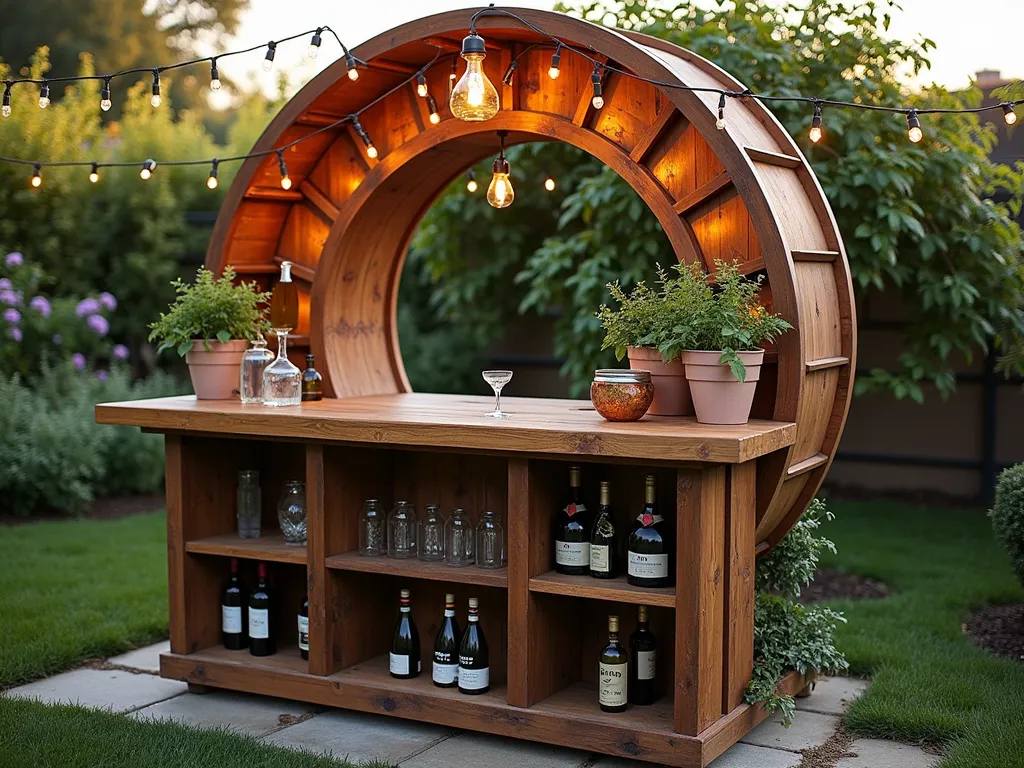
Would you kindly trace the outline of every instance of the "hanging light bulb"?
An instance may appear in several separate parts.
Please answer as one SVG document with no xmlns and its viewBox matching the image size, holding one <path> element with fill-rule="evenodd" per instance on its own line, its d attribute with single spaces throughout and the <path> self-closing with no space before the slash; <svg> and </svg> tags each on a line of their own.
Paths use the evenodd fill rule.
<svg viewBox="0 0 1024 768">
<path fill-rule="evenodd" d="M 549 192 L 553 192 L 556 186 L 556 183 L 552 176 L 547 175 L 544 182 L 544 188 Z"/>
<path fill-rule="evenodd" d="M 908 137 L 911 142 L 916 143 L 920 142 L 923 137 L 923 133 L 920 125 L 920 121 L 916 110 L 911 109 L 907 115 Z"/>
<path fill-rule="evenodd" d="M 313 35 L 307 50 L 307 55 L 309 59 L 317 59 L 322 40 L 321 36 L 323 29 L 322 27 L 318 27 Z"/>
<path fill-rule="evenodd" d="M 110 80 L 109 78 L 105 78 L 101 91 L 101 99 L 100 106 L 102 111 L 110 111 L 112 104 L 111 97 Z"/>
<path fill-rule="evenodd" d="M 152 91 L 151 104 L 155 109 L 161 105 L 161 94 L 160 75 L 159 70 L 153 70 L 153 77 Z"/>
<path fill-rule="evenodd" d="M 499 131 L 500 148 L 499 155 L 494 161 L 492 167 L 492 178 L 487 193 L 487 201 L 492 207 L 500 209 L 510 206 L 514 200 L 514 192 L 509 175 L 510 171 L 509 163 L 504 157 L 504 145 L 507 131 Z"/>
<path fill-rule="evenodd" d="M 215 158 L 212 161 L 210 173 L 207 182 L 207 187 L 211 190 L 218 188 L 218 168 L 219 160 Z"/>
<path fill-rule="evenodd" d="M 38 162 L 34 166 L 33 174 L 31 178 L 31 186 L 34 188 L 38 188 L 42 185 L 41 166 Z"/>
<path fill-rule="evenodd" d="M 436 102 L 432 95 L 428 95 L 427 100 L 429 112 L 429 119 L 430 123 L 435 125 L 439 124 L 441 118 L 439 114 Z"/>
<path fill-rule="evenodd" d="M 416 74 L 417 86 L 417 95 L 423 98 L 426 98 L 428 94 L 427 82 L 424 73 L 421 71 Z"/>
<path fill-rule="evenodd" d="M 814 108 L 814 113 L 812 118 L 812 122 L 809 134 L 811 141 L 817 143 L 822 138 L 822 107 L 820 103 L 815 103 Z"/>
<path fill-rule="evenodd" d="M 265 72 L 271 71 L 276 53 L 276 42 L 271 40 L 268 44 L 268 48 L 263 62 L 262 67 Z"/>
<path fill-rule="evenodd" d="M 600 65 L 595 63 L 591 76 L 593 92 L 592 103 L 593 108 L 598 109 L 603 108 L 605 101 L 603 97 L 603 92 L 600 69 Z"/>
<path fill-rule="evenodd" d="M 143 164 L 140 174 L 140 178 L 143 180 L 148 180 L 151 178 L 156 167 L 156 162 L 151 159 L 147 159 Z"/>
<path fill-rule="evenodd" d="M 9 82 L 5 84 L 5 88 L 2 99 L 2 107 L 0 107 L 0 113 L 5 118 L 10 117 L 12 113 L 11 102 L 11 89 L 12 85 Z"/>
<path fill-rule="evenodd" d="M 453 88 L 450 98 L 450 107 L 453 115 L 459 119 L 472 122 L 483 121 L 493 118 L 498 112 L 500 107 L 497 91 L 484 72 L 482 66 L 486 53 L 484 39 L 472 31 L 463 41 L 461 56 L 467 63 L 465 72 Z"/>
<path fill-rule="evenodd" d="M 280 182 L 282 189 L 287 190 L 291 189 L 292 185 L 292 181 L 289 177 L 287 167 L 282 152 L 278 150 L 278 159 L 281 178 Z"/>
<path fill-rule="evenodd" d="M 471 168 L 467 173 L 467 181 L 466 188 L 469 193 L 474 193 L 478 190 L 478 185 L 475 176 L 475 171 Z"/>
<path fill-rule="evenodd" d="M 355 81 L 359 79 L 359 73 L 357 67 L 358 61 L 350 52 L 346 52 L 346 61 L 347 75 L 350 80 Z"/>
<path fill-rule="evenodd" d="M 44 80 L 40 88 L 40 93 L 38 102 L 40 109 L 45 109 L 50 105 L 49 90 L 49 84 Z"/>
<path fill-rule="evenodd" d="M 560 43 L 556 45 L 555 51 L 552 57 L 551 64 L 548 71 L 549 78 L 553 80 L 558 79 L 560 73 L 561 45 Z"/>
<path fill-rule="evenodd" d="M 1015 124 L 1017 120 L 1017 116 L 1013 108 L 1013 105 L 1008 102 L 1001 105 L 1004 115 L 1004 120 L 1007 125 L 1011 125 Z"/>
<path fill-rule="evenodd" d="M 88 178 L 91 183 L 97 183 L 100 177 L 98 171 L 99 165 L 94 161 L 91 166 L 91 171 Z"/>
<path fill-rule="evenodd" d="M 367 133 L 362 126 L 357 117 L 353 117 L 353 127 L 357 134 L 364 144 L 367 156 L 373 159 L 378 157 L 378 152 Z"/>
<path fill-rule="evenodd" d="M 716 122 L 716 128 L 719 130 L 724 130 L 726 126 L 725 114 L 726 98 L 725 94 L 723 92 L 720 96 L 718 107 L 718 116 Z"/>
<path fill-rule="evenodd" d="M 218 91 L 221 89 L 222 85 L 219 75 L 219 71 L 216 59 L 211 60 L 211 76 L 210 87 L 212 91 Z"/>
</svg>

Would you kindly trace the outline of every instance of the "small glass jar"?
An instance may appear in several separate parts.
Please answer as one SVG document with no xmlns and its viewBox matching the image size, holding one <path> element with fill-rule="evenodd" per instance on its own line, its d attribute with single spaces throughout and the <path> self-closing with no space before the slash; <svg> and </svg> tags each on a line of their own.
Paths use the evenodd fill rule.
<svg viewBox="0 0 1024 768">
<path fill-rule="evenodd" d="M 475 535 L 471 521 L 462 508 L 455 508 L 446 525 L 446 561 L 448 565 L 460 567 L 474 564 L 474 541 Z"/>
<path fill-rule="evenodd" d="M 364 503 L 360 517 L 359 528 L 359 554 L 366 556 L 382 556 L 387 554 L 387 523 L 385 514 L 381 503 L 375 499 L 368 499 Z"/>
<path fill-rule="evenodd" d="M 646 370 L 602 369 L 595 371 L 595 377 L 591 387 L 591 400 L 598 413 L 607 420 L 618 422 L 636 421 L 642 418 L 651 406 L 655 396 L 655 386 L 652 382 L 651 373 Z"/>
<path fill-rule="evenodd" d="M 419 534 L 418 538 L 419 550 L 419 558 L 424 561 L 443 561 L 445 554 L 445 523 L 439 511 L 439 506 L 435 504 L 427 505 L 425 513 L 419 522 Z"/>
<path fill-rule="evenodd" d="M 246 539 L 255 539 L 261 536 L 261 516 L 262 508 L 261 491 L 258 470 L 243 470 L 238 472 L 238 482 L 236 496 L 237 528 L 239 538 Z"/>
<path fill-rule="evenodd" d="M 496 569 L 504 567 L 503 554 L 503 530 L 498 521 L 496 513 L 492 511 L 484 511 L 476 528 L 476 564 L 483 568 Z"/>
<path fill-rule="evenodd" d="M 278 505 L 278 517 L 281 530 L 286 544 L 296 546 L 305 545 L 307 536 L 307 519 L 305 482 L 292 480 L 285 483 L 285 487 Z"/>
<path fill-rule="evenodd" d="M 244 353 L 241 366 L 240 377 L 240 394 L 242 403 L 251 404 L 258 404 L 263 402 L 263 371 L 274 359 L 274 354 L 268 349 L 266 339 L 261 335 L 252 342 L 252 347 Z"/>
<path fill-rule="evenodd" d="M 388 556 L 399 559 L 416 557 L 417 552 L 417 522 L 414 508 L 408 501 L 397 502 L 388 519 Z"/>
</svg>

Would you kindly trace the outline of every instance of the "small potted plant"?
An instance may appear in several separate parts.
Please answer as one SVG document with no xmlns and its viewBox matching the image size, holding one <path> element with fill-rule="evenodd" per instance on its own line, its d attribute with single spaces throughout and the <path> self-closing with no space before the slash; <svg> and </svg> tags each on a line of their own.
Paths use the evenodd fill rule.
<svg viewBox="0 0 1024 768">
<path fill-rule="evenodd" d="M 167 312 L 151 325 L 150 341 L 159 340 L 158 352 L 172 348 L 186 359 L 197 399 L 227 399 L 238 398 L 240 363 L 249 343 L 271 327 L 264 313 L 271 294 L 259 291 L 255 283 L 234 283 L 235 273 L 229 266 L 218 280 L 209 269 L 199 268 L 194 284 L 187 284 L 179 279 L 172 282 L 177 295 Z"/>
</svg>

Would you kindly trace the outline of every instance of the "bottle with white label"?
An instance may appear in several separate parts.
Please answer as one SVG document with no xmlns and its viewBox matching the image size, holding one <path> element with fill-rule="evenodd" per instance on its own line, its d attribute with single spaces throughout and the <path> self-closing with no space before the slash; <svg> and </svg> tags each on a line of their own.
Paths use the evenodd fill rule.
<svg viewBox="0 0 1024 768">
<path fill-rule="evenodd" d="M 649 627 L 647 606 L 639 606 L 638 626 L 636 631 L 632 633 L 629 639 L 629 659 L 628 696 L 630 704 L 643 705 L 653 704 L 655 697 L 656 659 L 656 640 Z"/>
<path fill-rule="evenodd" d="M 455 616 L 455 596 L 451 593 L 446 594 L 444 616 L 435 641 L 432 664 L 432 682 L 439 687 L 448 688 L 457 687 L 459 662 L 459 645 L 461 637 Z"/>
<path fill-rule="evenodd" d="M 305 660 L 309 659 L 309 644 L 308 635 L 309 629 L 308 606 L 308 595 L 304 597 L 297 618 L 298 642 L 301 658 Z"/>
<path fill-rule="evenodd" d="M 400 613 L 392 641 L 389 657 L 389 670 L 392 677 L 403 679 L 414 678 L 421 672 L 420 641 L 416 627 L 411 615 L 411 594 L 409 589 L 402 589 L 400 593 Z"/>
<path fill-rule="evenodd" d="M 610 485 L 608 481 L 601 481 L 600 486 L 600 501 L 597 517 L 594 523 L 590 539 L 590 575 L 595 578 L 608 579 L 615 578 L 619 573 L 618 539 L 610 503 Z"/>
<path fill-rule="evenodd" d="M 589 572 L 590 560 L 590 529 L 587 509 L 580 498 L 581 471 L 579 466 L 570 466 L 570 500 L 557 515 L 554 528 L 555 570 L 560 573 L 574 575 L 584 575 Z"/>
<path fill-rule="evenodd" d="M 628 685 L 627 654 L 625 649 L 618 641 L 619 617 L 613 615 L 608 618 L 609 642 L 601 651 L 599 666 L 599 703 L 602 711 L 615 713 L 626 711 L 628 699 L 627 695 Z"/>
<path fill-rule="evenodd" d="M 232 650 L 244 649 L 248 643 L 248 635 L 246 629 L 246 606 L 247 602 L 245 590 L 239 579 L 239 564 L 237 559 L 232 558 L 230 562 L 230 581 L 224 592 L 222 599 L 222 637 L 224 648 Z"/>
<path fill-rule="evenodd" d="M 671 583 L 669 561 L 669 544 L 665 529 L 665 519 L 657 512 L 656 499 L 655 475 L 646 475 L 645 506 L 636 518 L 627 544 L 627 580 L 630 585 L 652 588 L 669 586 Z"/>
<path fill-rule="evenodd" d="M 458 686 L 460 693 L 473 695 L 486 693 L 489 689 L 489 657 L 487 644 L 479 622 L 477 598 L 469 598 L 469 607 L 468 624 L 462 639 L 459 650 Z"/>
<path fill-rule="evenodd" d="M 271 631 L 272 621 L 271 617 L 272 603 L 267 584 L 267 564 L 260 562 L 258 566 L 258 584 L 249 599 L 248 618 L 249 650 L 252 656 L 268 656 L 274 654 L 276 650 L 275 640 Z"/>
</svg>

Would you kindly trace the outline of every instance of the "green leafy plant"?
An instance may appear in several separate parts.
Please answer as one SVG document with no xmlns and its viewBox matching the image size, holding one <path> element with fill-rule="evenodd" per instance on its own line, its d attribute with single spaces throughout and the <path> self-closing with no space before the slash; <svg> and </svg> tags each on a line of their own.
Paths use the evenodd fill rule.
<svg viewBox="0 0 1024 768">
<path fill-rule="evenodd" d="M 996 537 L 1008 552 L 1012 566 L 1019 580 L 1024 584 L 1024 462 L 1006 469 L 1000 474 L 996 488 L 996 494 L 994 506 L 990 513 Z"/>
<path fill-rule="evenodd" d="M 167 313 L 161 313 L 160 318 L 151 324 L 150 341 L 159 340 L 158 352 L 173 348 L 183 357 L 196 340 L 203 340 L 208 350 L 210 340 L 216 339 L 222 342 L 244 339 L 253 340 L 259 333 L 271 330 L 265 307 L 270 298 L 270 292 L 260 292 L 255 282 L 235 284 L 235 272 L 228 266 L 219 279 L 209 270 L 201 266 L 193 284 L 186 284 L 180 278 L 172 282 L 177 296 Z"/>
</svg>

